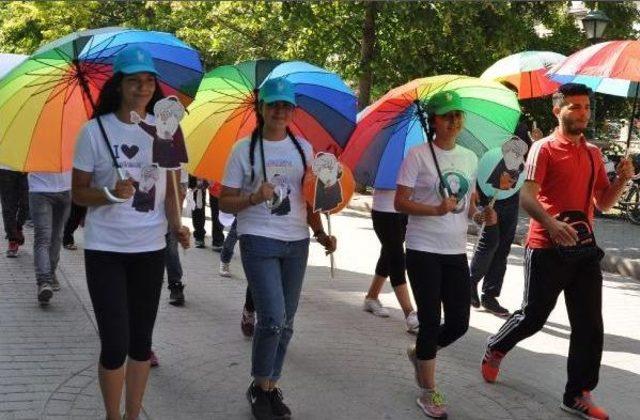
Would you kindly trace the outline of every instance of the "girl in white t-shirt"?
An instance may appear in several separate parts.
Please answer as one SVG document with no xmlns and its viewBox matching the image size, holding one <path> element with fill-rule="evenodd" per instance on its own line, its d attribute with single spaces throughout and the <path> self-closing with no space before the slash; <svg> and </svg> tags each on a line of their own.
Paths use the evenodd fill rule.
<svg viewBox="0 0 640 420">
<path fill-rule="evenodd" d="M 122 389 L 126 384 L 126 418 L 138 418 L 149 372 L 152 335 L 163 281 L 166 223 L 185 249 L 189 244 L 189 230 L 181 225 L 171 172 L 153 163 L 153 138 L 130 120 L 132 111 L 153 124 L 153 106 L 162 96 L 153 62 L 148 52 L 139 48 L 128 48 L 119 53 L 114 62 L 114 76 L 106 82 L 100 94 L 93 118 L 82 129 L 76 144 L 72 184 L 73 201 L 88 208 L 85 223 L 85 262 L 88 287 L 100 334 L 101 350 L 98 374 L 108 420 L 121 419 L 120 404 Z M 114 157 L 127 175 L 126 180 L 118 180 L 113 161 Z M 110 194 L 104 191 L 105 187 L 111 190 Z"/>
<path fill-rule="evenodd" d="M 312 148 L 306 140 L 296 138 L 288 127 L 292 121 L 296 100 L 293 86 L 283 78 L 266 81 L 259 92 L 258 126 L 251 137 L 237 142 L 227 163 L 220 200 L 220 209 L 224 212 L 237 214 L 237 230 L 239 237 L 242 262 L 257 313 L 257 324 L 254 332 L 252 354 L 252 375 L 254 379 L 246 393 L 256 419 L 290 419 L 291 411 L 283 402 L 282 392 L 277 386 L 288 344 L 293 334 L 293 322 L 298 303 L 307 262 L 309 243 L 309 226 L 313 230 L 315 238 L 330 253 L 336 249 L 336 239 L 324 232 L 319 214 L 309 210 L 302 194 L 302 180 L 312 157 Z"/>
<path fill-rule="evenodd" d="M 483 212 L 476 212 L 473 189 L 477 168 L 477 157 L 471 151 L 455 144 L 464 123 L 464 114 L 459 96 L 454 91 L 443 91 L 434 95 L 429 102 L 429 122 L 435 133 L 432 145 L 438 160 L 434 159 L 428 143 L 413 148 L 403 162 L 398 176 L 395 203 L 395 209 L 409 215 L 406 237 L 406 262 L 408 275 L 417 306 L 420 326 L 415 347 L 407 351 L 416 371 L 416 380 L 423 392 L 416 402 L 427 415 L 434 418 L 446 418 L 447 412 L 442 394 L 436 390 L 435 377 L 435 359 L 437 350 L 454 342 L 467 331 L 469 321 L 470 283 L 466 251 L 467 218 L 473 216 L 474 220 L 480 223 L 486 219 L 487 224 L 495 224 L 495 212 L 489 207 Z M 444 322 L 441 326 L 441 308 L 444 308 Z M 437 169 L 439 163 L 441 178 Z"/>
</svg>

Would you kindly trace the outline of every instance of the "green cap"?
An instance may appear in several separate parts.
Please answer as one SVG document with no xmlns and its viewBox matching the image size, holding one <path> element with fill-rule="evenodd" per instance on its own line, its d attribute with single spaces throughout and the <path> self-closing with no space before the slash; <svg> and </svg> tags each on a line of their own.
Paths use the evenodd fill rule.
<svg viewBox="0 0 640 420">
<path fill-rule="evenodd" d="M 274 102 L 280 101 L 287 102 L 295 106 L 296 102 L 295 91 L 293 86 L 290 82 L 283 78 L 276 78 L 265 81 L 259 91 L 259 100 L 268 104 Z"/>
<path fill-rule="evenodd" d="M 428 112 L 435 115 L 443 115 L 449 112 L 457 110 L 458 111 L 464 111 L 460 96 L 454 91 L 440 91 L 433 95 L 429 100 L 427 104 Z"/>
</svg>

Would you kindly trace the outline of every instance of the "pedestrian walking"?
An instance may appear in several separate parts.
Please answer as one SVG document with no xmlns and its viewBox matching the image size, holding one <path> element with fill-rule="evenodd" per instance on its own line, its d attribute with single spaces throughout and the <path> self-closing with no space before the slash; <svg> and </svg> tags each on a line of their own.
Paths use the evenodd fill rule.
<svg viewBox="0 0 640 420">
<path fill-rule="evenodd" d="M 404 244 L 408 215 L 397 212 L 394 207 L 395 190 L 375 189 L 373 193 L 373 202 L 371 214 L 374 230 L 381 244 L 380 254 L 376 266 L 374 276 L 364 301 L 364 310 L 380 317 L 389 317 L 389 310 L 384 307 L 378 298 L 380 292 L 387 278 L 389 278 L 394 292 L 404 314 L 407 332 L 417 333 L 419 326 L 417 312 L 414 311 L 406 281 L 406 269 Z"/>
<path fill-rule="evenodd" d="M 411 149 L 402 164 L 398 175 L 395 202 L 395 210 L 409 215 L 406 236 L 406 260 L 407 270 L 417 307 L 420 326 L 415 346 L 406 351 L 415 369 L 417 385 L 423 390 L 417 402 L 426 415 L 435 418 L 447 418 L 447 408 L 442 392 L 436 388 L 435 372 L 437 351 L 459 339 L 468 329 L 470 308 L 469 271 L 466 253 L 466 237 L 468 218 L 472 218 L 478 223 L 496 224 L 495 212 L 489 206 L 482 212 L 477 212 L 473 197 L 478 158 L 471 151 L 455 143 L 463 127 L 465 115 L 462 110 L 460 96 L 454 91 L 442 91 L 433 95 L 427 105 L 430 126 L 435 135 L 424 144 Z M 444 322 L 441 326 L 441 307 L 444 311 Z"/>
<path fill-rule="evenodd" d="M 77 250 L 74 237 L 74 233 L 80 225 L 84 222 L 84 218 L 86 214 L 86 207 L 80 206 L 74 203 L 71 203 L 71 208 L 69 216 L 65 224 L 63 234 L 63 247 L 68 250 Z"/>
<path fill-rule="evenodd" d="M 306 268 L 309 246 L 309 226 L 313 230 L 315 238 L 329 253 L 336 249 L 336 239 L 324 232 L 319 214 L 309 210 L 302 194 L 302 184 L 307 165 L 313 157 L 311 145 L 304 139 L 296 137 L 289 128 L 296 105 L 296 98 L 292 84 L 283 78 L 267 80 L 261 88 L 258 97 L 258 126 L 249 138 L 242 139 L 235 145 L 231 156 L 227 162 L 220 201 L 222 211 L 237 214 L 237 226 L 243 266 L 254 302 L 257 315 L 257 324 L 253 339 L 251 373 L 253 380 L 247 392 L 255 419 L 289 419 L 292 411 L 283 401 L 283 395 L 278 385 L 287 348 L 293 334 L 293 324 Z"/>
<path fill-rule="evenodd" d="M 182 281 L 184 273 L 180 259 L 179 248 L 178 249 L 179 240 L 178 235 L 170 229 L 165 236 L 166 243 L 165 254 L 165 262 L 169 294 L 169 303 L 174 306 L 183 306 L 185 302 L 184 290 L 185 286 L 184 282 Z M 188 179 L 188 174 L 184 166 L 181 170 L 179 190 L 180 208 L 182 208 L 182 203 L 186 194 Z M 157 357 L 155 363 L 157 366 Z M 152 359 L 152 366 L 154 365 Z"/>
<path fill-rule="evenodd" d="M 23 232 L 23 227 L 26 221 L 29 217 L 28 194 L 28 183 L 27 174 L 22 172 L 12 170 L 4 166 L 0 166 L 0 201 L 2 208 L 3 226 L 8 243 L 6 254 L 7 258 L 14 258 L 18 256 L 19 247 L 23 245 L 25 240 Z"/>
<path fill-rule="evenodd" d="M 60 284 L 55 273 L 59 260 L 64 226 L 69 214 L 71 199 L 71 171 L 59 173 L 32 172 L 28 174 L 29 194 L 29 207 L 34 226 L 34 241 L 33 248 L 35 272 L 37 285 L 37 300 L 42 305 L 47 305 L 52 297 L 54 291 L 60 290 Z"/>
<path fill-rule="evenodd" d="M 195 248 L 205 248 L 206 224 L 206 218 L 207 196 L 209 197 L 209 201 L 211 214 L 211 225 L 212 249 L 217 252 L 221 251 L 224 240 L 223 226 L 219 221 L 218 197 L 211 193 L 211 187 L 215 187 L 207 181 L 190 175 L 189 180 L 189 187 L 192 191 L 194 204 L 192 211 L 192 221 L 194 229 Z"/>
<path fill-rule="evenodd" d="M 486 310 L 498 316 L 509 316 L 510 311 L 502 306 L 497 299 L 500 295 L 506 271 L 508 257 L 516 232 L 518 221 L 519 199 L 519 191 L 511 196 L 502 200 L 495 201 L 494 208 L 497 214 L 498 223 L 492 226 L 486 226 L 479 238 L 477 247 L 470 264 L 471 287 L 471 305 L 476 308 L 482 307 Z M 524 111 L 515 131 L 516 136 L 525 142 L 529 151 L 532 142 L 539 140 L 544 135 L 538 127 L 530 127 Z M 489 205 L 492 198 L 483 194 L 481 189 L 477 188 L 479 205 L 484 206 Z M 516 87 L 508 82 L 501 83 L 518 95 L 518 91 Z M 478 284 L 482 280 L 482 298 L 478 294 Z M 502 148 L 509 147 L 510 143 L 508 141 Z"/>
<path fill-rule="evenodd" d="M 172 171 L 153 164 L 153 138 L 131 119 L 133 113 L 150 125 L 155 124 L 154 104 L 163 97 L 152 58 L 146 50 L 136 47 L 123 49 L 115 58 L 112 77 L 106 81 L 100 93 L 93 119 L 84 126 L 77 141 L 73 174 L 73 197 L 76 204 L 88 207 L 84 229 L 85 265 L 89 292 L 100 334 L 101 350 L 98 371 L 99 381 L 108 420 L 121 419 L 120 403 L 123 386 L 125 390 L 125 416 L 130 419 L 138 418 L 149 372 L 152 336 L 161 290 L 165 265 L 165 236 L 168 228 L 175 233 L 183 247 L 188 247 L 190 231 L 181 225 Z M 118 179 L 112 161 L 112 156 L 126 172 L 126 180 Z M 111 194 L 105 194 L 104 187 L 111 189 Z"/>
<path fill-rule="evenodd" d="M 617 201 L 627 181 L 633 177 L 633 166 L 630 160 L 624 159 L 617 168 L 618 176 L 611 185 L 606 174 L 600 150 L 585 140 L 584 133 L 590 118 L 590 89 L 583 85 L 570 83 L 561 86 L 552 98 L 552 111 L 558 122 L 558 127 L 551 135 L 533 144 L 526 163 L 526 180 L 521 190 L 520 199 L 523 209 L 531 216 L 525 255 L 525 290 L 521 310 L 515 311 L 495 335 L 489 337 L 481 367 L 482 375 L 487 382 L 496 382 L 503 358 L 520 341 L 534 334 L 542 328 L 554 307 L 560 292 L 564 293 L 571 330 L 567 369 L 568 377 L 561 408 L 583 418 L 598 419 L 609 419 L 605 409 L 595 404 L 590 393 L 597 386 L 603 345 L 602 296 L 602 276 L 600 263 L 603 253 L 596 244 L 592 229 L 594 206 L 605 212 Z"/>
</svg>

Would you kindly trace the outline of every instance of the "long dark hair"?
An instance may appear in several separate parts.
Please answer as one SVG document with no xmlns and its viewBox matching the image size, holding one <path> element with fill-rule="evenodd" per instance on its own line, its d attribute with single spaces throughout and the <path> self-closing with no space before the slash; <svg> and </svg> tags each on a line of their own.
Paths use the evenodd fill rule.
<svg viewBox="0 0 640 420">
<path fill-rule="evenodd" d="M 122 95 L 120 89 L 120 85 L 124 77 L 124 73 L 118 72 L 105 82 L 98 98 L 92 118 L 93 118 L 115 112 L 120 106 L 122 99 Z M 165 97 L 161 87 L 156 76 L 155 81 L 155 90 L 153 95 L 146 108 L 147 113 L 153 114 L 153 107 L 157 101 Z"/>
<path fill-rule="evenodd" d="M 262 167 L 264 182 L 268 182 L 266 172 L 266 168 L 263 141 L 263 135 L 264 119 L 260 111 L 261 101 L 256 106 L 257 127 L 252 131 L 251 140 L 249 148 L 249 156 L 251 172 L 251 182 L 253 182 L 255 178 L 254 168 L 255 158 L 255 147 L 259 142 L 262 162 Z M 299 141 L 288 126 L 286 130 L 287 135 L 291 138 L 301 158 L 303 165 L 303 175 L 302 179 L 304 182 L 304 175 L 306 172 L 307 164 L 305 154 Z"/>
</svg>

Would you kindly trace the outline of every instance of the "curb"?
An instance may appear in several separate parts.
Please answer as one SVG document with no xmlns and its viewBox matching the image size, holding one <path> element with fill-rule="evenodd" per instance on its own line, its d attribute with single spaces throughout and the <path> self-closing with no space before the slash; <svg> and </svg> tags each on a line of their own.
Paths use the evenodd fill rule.
<svg viewBox="0 0 640 420">
<path fill-rule="evenodd" d="M 618 274 L 629 277 L 640 282 L 640 261 L 606 253 L 601 262 L 602 270 L 609 273 Z M 351 200 L 346 208 L 354 211 L 370 213 L 371 209 L 370 204 L 364 200 Z M 513 243 L 524 247 L 525 234 L 517 231 Z M 477 226 L 470 224 L 467 233 L 473 236 L 477 236 L 478 230 Z"/>
</svg>

